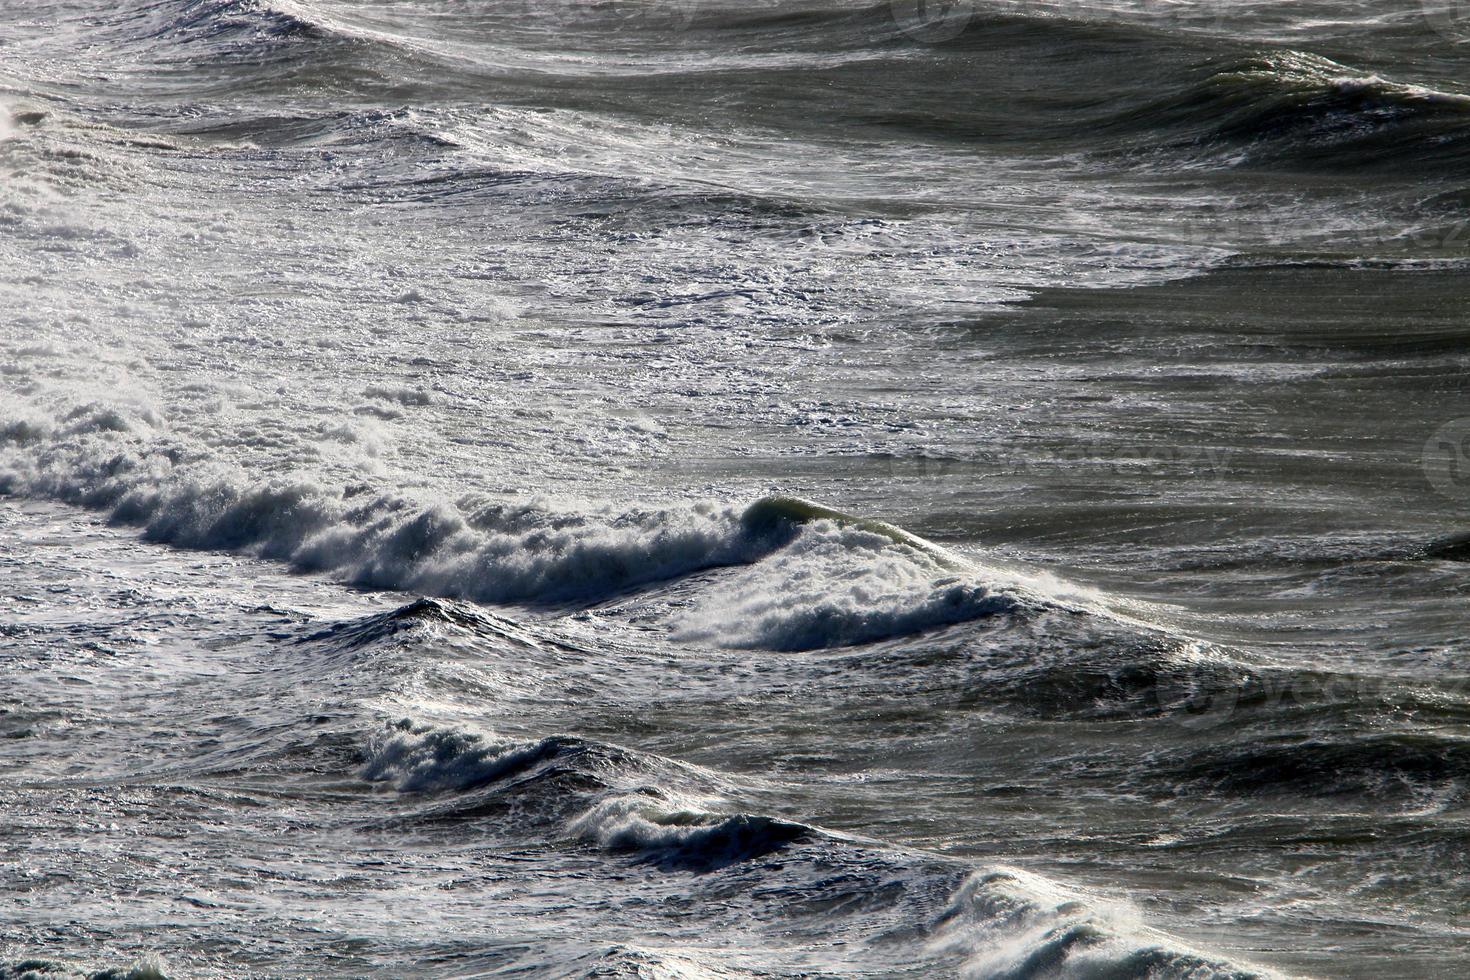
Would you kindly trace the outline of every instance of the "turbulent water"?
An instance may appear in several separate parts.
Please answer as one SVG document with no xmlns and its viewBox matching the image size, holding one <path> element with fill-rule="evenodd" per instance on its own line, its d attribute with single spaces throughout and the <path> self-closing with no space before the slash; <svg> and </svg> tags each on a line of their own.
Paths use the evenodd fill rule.
<svg viewBox="0 0 1470 980">
<path fill-rule="evenodd" d="M 1470 10 L 1461 0 L 1103 0 L 1096 3 L 791 0 L 0 0 L 0 978 L 315 976 L 1222 978 L 1266 976 L 1461 977 L 1470 972 L 1470 527 L 1470 81 Z"/>
</svg>

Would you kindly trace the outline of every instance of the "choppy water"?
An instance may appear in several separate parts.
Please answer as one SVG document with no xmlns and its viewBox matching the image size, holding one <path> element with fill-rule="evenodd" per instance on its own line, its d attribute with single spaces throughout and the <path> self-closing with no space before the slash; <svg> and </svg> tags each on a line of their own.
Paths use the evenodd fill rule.
<svg viewBox="0 0 1470 980">
<path fill-rule="evenodd" d="M 1469 499 L 1470 11 L 1457 1 L 844 3 L 839 0 L 397 0 L 0 0 L 0 976 L 284 976 L 1461 977 L 1470 967 L 1470 675 L 1464 506 Z"/>
</svg>

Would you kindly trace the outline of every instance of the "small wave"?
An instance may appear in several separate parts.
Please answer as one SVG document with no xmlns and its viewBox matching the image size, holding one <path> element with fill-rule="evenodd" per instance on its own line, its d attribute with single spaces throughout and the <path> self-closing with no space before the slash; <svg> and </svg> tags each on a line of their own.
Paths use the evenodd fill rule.
<svg viewBox="0 0 1470 980">
<path fill-rule="evenodd" d="M 313 17 L 303 5 L 282 0 L 189 0 L 180 7 L 175 3 L 158 4 L 154 9 L 152 19 L 162 19 L 162 23 L 152 23 L 145 36 L 187 43 L 228 41 L 247 46 L 278 40 L 305 39 L 321 39 L 329 35 L 327 22 Z"/>
<path fill-rule="evenodd" d="M 420 725 L 406 718 L 388 724 L 368 745 L 361 775 L 370 781 L 391 783 L 399 792 L 426 795 L 461 794 L 495 784 L 505 784 L 540 769 L 580 773 L 578 794 L 612 791 L 622 792 L 654 783 L 675 783 L 709 790 L 719 781 L 706 770 L 572 735 L 553 735 L 531 740 L 504 737 L 472 727 Z"/>
<path fill-rule="evenodd" d="M 1015 869 L 1004 868 L 974 873 L 956 893 L 935 928 L 933 945 L 965 955 L 964 975 L 992 980 L 1025 980 L 1044 977 L 1113 978 L 1216 980 L 1245 980 L 1267 975 L 1181 948 L 1173 938 L 1153 933 L 1127 910 L 1083 898 L 1039 876 Z"/>
<path fill-rule="evenodd" d="M 716 813 L 708 795 L 692 795 L 652 785 L 673 782 L 708 791 L 713 781 L 705 771 L 565 734 L 529 741 L 503 738 L 467 728 L 418 726 L 407 720 L 394 723 L 370 745 L 362 775 L 370 781 L 391 783 L 401 792 L 413 794 L 461 794 L 494 786 L 504 793 L 516 789 L 558 796 L 534 808 L 517 808 L 522 817 L 531 809 L 552 818 L 559 812 L 574 814 L 566 822 L 565 833 L 611 850 L 639 852 L 641 859 L 667 867 L 709 870 L 763 855 L 801 838 L 810 828 L 766 816 Z M 522 778 L 539 773 L 562 777 L 551 781 Z M 467 808 L 483 811 L 485 800 L 472 800 Z"/>
<path fill-rule="evenodd" d="M 407 631 L 416 631 L 438 625 L 447 626 L 481 635 L 488 634 L 520 640 L 511 621 L 430 598 L 421 598 L 389 612 L 333 626 L 310 634 L 301 643 L 329 643 L 340 648 L 353 649 L 369 646 L 391 639 Z"/>
<path fill-rule="evenodd" d="M 611 850 L 638 851 L 643 860 L 668 868 L 709 871 L 767 855 L 803 838 L 811 829 L 800 824 L 760 815 L 714 813 L 704 808 L 703 801 L 682 798 L 658 790 L 606 799 L 572 822 L 569 829 L 576 835 Z"/>
<path fill-rule="evenodd" d="M 591 746 L 577 739 L 555 736 L 532 742 L 499 739 L 486 733 L 463 729 L 419 727 L 405 720 L 395 723 L 370 746 L 362 777 L 375 782 L 391 782 L 400 792 L 421 793 L 459 792 L 488 784 L 524 771 L 541 762 L 568 755 L 586 754 Z"/>
<path fill-rule="evenodd" d="M 955 553 L 886 522 L 850 515 L 796 498 L 771 495 L 745 509 L 740 522 L 757 540 L 778 536 L 782 547 L 698 604 L 682 619 L 677 633 L 682 639 L 791 651 L 860 644 L 999 616 L 1019 614 L 1045 604 L 1020 589 L 981 581 L 985 571 Z"/>
<path fill-rule="evenodd" d="M 97 970 L 84 969 L 55 961 L 40 959 L 31 959 L 6 963 L 0 962 L 0 980 L 169 980 L 166 968 L 159 960 L 149 959 L 129 967 L 122 968 L 116 967 Z"/>
<path fill-rule="evenodd" d="M 1470 97 L 1362 74 L 1316 54 L 1291 50 L 1266 52 L 1217 66 L 1205 79 L 1111 121 L 1109 126 L 1147 129 L 1154 144 L 1162 143 L 1166 151 L 1239 166 L 1281 165 L 1346 171 L 1386 166 L 1434 167 L 1470 155 Z"/>
</svg>

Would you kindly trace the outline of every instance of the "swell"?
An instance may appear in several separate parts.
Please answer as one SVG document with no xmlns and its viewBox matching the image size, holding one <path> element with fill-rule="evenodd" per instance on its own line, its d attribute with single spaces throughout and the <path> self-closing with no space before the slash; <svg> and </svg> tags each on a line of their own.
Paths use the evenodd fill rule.
<svg viewBox="0 0 1470 980">
<path fill-rule="evenodd" d="M 1168 42 L 1174 35 L 1146 24 L 1132 24 L 1071 14 L 1065 10 L 1028 12 L 987 9 L 976 3 L 955 4 L 955 14 L 940 24 L 923 24 L 916 5 L 881 1 L 862 5 L 801 2 L 751 6 L 699 5 L 688 27 L 739 43 L 828 51 L 883 48 L 903 49 L 910 52 L 992 51 L 1040 37 L 1080 49 L 1107 46 L 1157 45 Z"/>
<path fill-rule="evenodd" d="M 423 726 L 402 719 L 389 725 L 369 746 L 361 776 L 371 782 L 390 783 L 399 793 L 414 794 L 424 801 L 406 820 L 416 825 L 493 821 L 501 835 L 588 844 L 668 868 L 708 871 L 778 851 L 813 831 L 800 823 L 740 812 L 721 812 L 719 803 L 731 784 L 708 770 L 573 735 L 556 735 L 530 740 L 504 738 L 468 728 Z"/>
<path fill-rule="evenodd" d="M 883 72 L 886 91 L 866 92 L 863 113 L 848 112 L 847 119 L 878 129 L 895 130 L 932 140 L 995 147 L 1024 156 L 1080 153 L 1107 166 L 1155 171 L 1273 169 L 1303 172 L 1376 173 L 1407 168 L 1420 175 L 1463 163 L 1470 154 L 1470 96 L 1380 76 L 1307 51 L 1245 46 L 1229 40 L 1206 44 L 1196 39 L 1110 33 L 1105 36 L 1044 24 L 985 34 L 974 48 L 942 49 L 919 63 L 898 63 Z M 984 100 L 955 99 L 957 92 L 986 92 Z"/>
<path fill-rule="evenodd" d="M 358 586 L 483 602 L 584 606 L 726 565 L 750 569 L 733 589 L 708 591 L 684 614 L 678 629 L 687 637 L 723 645 L 794 649 L 851 644 L 993 617 L 1020 616 L 1047 603 L 936 546 L 888 525 L 788 499 L 768 498 L 747 509 L 715 502 L 632 508 L 467 494 L 454 498 L 388 486 L 344 485 L 310 469 L 290 470 L 262 477 L 216 458 L 207 446 L 171 434 L 165 420 L 152 408 L 115 402 L 61 403 L 52 414 L 13 402 L 0 417 L 0 493 L 53 499 L 106 512 L 114 523 L 139 527 L 147 541 L 189 549 L 244 552 L 303 571 L 324 572 Z"/>
<path fill-rule="evenodd" d="M 0 980 L 169 980 L 165 965 L 156 960 L 148 960 L 129 967 L 108 967 L 95 970 L 53 960 L 39 959 L 0 961 Z"/>
<path fill-rule="evenodd" d="M 515 17 L 498 8 L 477 28 L 456 27 L 454 46 L 441 46 L 416 36 L 443 18 L 393 25 L 351 24 L 285 0 L 196 0 L 146 5 L 128 13 L 119 43 L 151 50 L 182 95 L 225 88 L 270 96 L 286 93 L 432 103 L 482 102 L 647 116 L 663 122 L 707 120 L 713 106 L 731 123 L 815 137 L 827 130 L 999 148 L 1024 156 L 1085 154 L 1106 165 L 1155 170 L 1261 168 L 1352 173 L 1408 168 L 1419 174 L 1462 163 L 1470 152 L 1470 98 L 1361 71 L 1310 52 L 1250 46 L 1228 39 L 1060 16 L 973 12 L 958 35 L 927 44 L 896 19 L 891 6 L 748 9 L 695 5 L 686 18 L 638 20 L 632 31 L 621 15 L 577 17 L 577 30 L 560 29 L 557 10 Z M 179 73 L 179 67 L 207 65 L 211 71 Z"/>
<path fill-rule="evenodd" d="M 1268 166 L 1344 172 L 1388 168 L 1438 168 L 1464 160 L 1470 152 L 1470 96 L 1431 89 L 1367 74 L 1308 52 L 1281 50 L 1263 52 L 1211 65 L 1206 76 L 1105 122 L 1111 128 L 1167 137 L 1166 150 L 1196 161 L 1229 166 Z"/>
<path fill-rule="evenodd" d="M 405 720 L 391 724 L 366 751 L 363 777 L 396 789 L 400 813 L 375 824 L 379 830 L 459 835 L 486 834 L 505 848 L 595 849 L 607 861 L 679 875 L 680 889 L 720 895 L 720 901 L 691 906 L 708 916 L 778 895 L 785 928 L 830 945 L 854 943 L 920 976 L 940 972 L 1023 978 L 1075 973 L 1137 978 L 1258 976 L 1258 972 L 1189 950 L 1173 940 L 1141 931 L 1108 908 L 1039 876 L 1007 868 L 990 868 L 827 832 L 815 826 L 733 808 L 727 798 L 742 792 L 728 777 L 659 757 L 567 735 L 528 740 L 506 739 L 468 729 L 421 726 Z"/>
<path fill-rule="evenodd" d="M 201 101 L 232 100 L 244 93 L 267 99 L 290 95 L 330 97 L 357 103 L 359 94 L 372 90 L 387 93 L 403 85 L 391 64 L 405 54 L 393 37 L 327 15 L 300 0 L 155 0 L 128 4 L 99 15 L 93 12 L 61 22 L 76 42 L 87 42 L 83 72 L 106 71 L 124 78 L 139 122 L 151 125 L 163 107 L 178 103 L 186 115 L 198 116 Z M 102 111 L 118 111 L 117 102 L 107 99 Z M 115 85 L 96 92 L 105 97 Z M 153 100 L 140 108 L 139 99 Z"/>
<path fill-rule="evenodd" d="M 253 47 L 285 39 L 324 39 L 331 35 L 330 21 L 314 20 L 304 6 L 284 0 L 189 0 L 181 5 L 167 2 L 145 6 L 137 12 L 147 25 L 142 36 L 186 44 L 227 42 L 231 44 Z"/>
<path fill-rule="evenodd" d="M 1009 134 L 999 115 L 972 114 L 964 99 L 935 99 L 933 82 L 952 87 L 946 96 L 979 91 L 1008 110 L 1024 109 L 1017 135 L 1022 140 L 1078 140 L 1080 125 L 1109 135 L 1128 130 L 1170 138 L 1171 149 L 1190 155 L 1213 148 L 1213 164 L 1268 163 L 1345 170 L 1410 162 L 1428 167 L 1463 158 L 1470 135 L 1470 96 L 1386 78 L 1307 51 L 1256 47 L 1230 38 L 1060 11 L 1008 12 L 968 9 L 936 36 L 913 23 L 902 5 L 878 3 L 862 7 L 711 11 L 696 24 L 772 51 L 788 46 L 811 51 L 861 50 L 882 59 L 884 85 L 928 115 L 900 111 L 890 119 L 922 129 L 988 139 Z M 1038 90 L 1043 96 L 1023 101 L 1024 90 Z"/>
<path fill-rule="evenodd" d="M 1266 796 L 1290 795 L 1384 799 L 1463 799 L 1470 786 L 1470 743 L 1460 736 L 1436 731 L 1406 732 L 1339 731 L 1297 736 L 1268 737 L 1258 733 L 1248 743 L 1208 749 L 1165 768 L 1168 773 L 1186 783 L 1205 785 L 1235 794 Z"/>
</svg>

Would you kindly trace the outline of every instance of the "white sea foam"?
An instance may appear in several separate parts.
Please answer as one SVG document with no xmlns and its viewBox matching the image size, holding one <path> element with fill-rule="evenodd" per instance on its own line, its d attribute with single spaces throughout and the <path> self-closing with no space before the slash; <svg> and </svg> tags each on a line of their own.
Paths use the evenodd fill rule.
<svg viewBox="0 0 1470 980">
<path fill-rule="evenodd" d="M 428 793 L 465 789 L 486 783 L 556 753 L 559 744 L 553 740 L 519 741 L 501 738 L 489 733 L 460 728 L 420 728 L 404 722 L 395 725 L 372 743 L 363 772 L 364 779 L 379 782 L 391 782 L 399 791 Z"/>
<path fill-rule="evenodd" d="M 259 477 L 238 464 L 215 461 L 205 448 L 170 436 L 161 418 L 145 403 L 87 402 L 52 415 L 7 400 L 0 422 L 0 492 L 48 497 L 108 510 L 115 520 L 142 527 L 149 540 L 190 548 L 249 551 L 306 570 L 330 571 L 358 584 L 484 601 L 538 601 L 597 596 L 711 566 L 749 561 L 759 553 L 729 509 L 709 503 L 631 510 L 612 507 L 565 505 L 549 500 L 446 499 L 428 491 L 351 489 L 306 470 Z M 381 453 L 382 441 L 369 426 L 358 423 L 325 436 Z"/>
<path fill-rule="evenodd" d="M 1117 978 L 1188 977 L 1200 980 L 1240 980 L 1271 975 L 1183 949 L 1174 938 L 1152 931 L 1131 908 L 1063 887 L 1050 880 L 1019 869 L 997 868 L 972 874 L 954 896 L 931 940 L 931 949 L 964 956 L 964 976 L 989 980 L 1021 980 L 1044 977 L 1062 980 L 1113 980 Z"/>
<path fill-rule="evenodd" d="M 367 397 L 396 403 L 405 406 L 428 406 L 434 401 L 431 392 L 423 388 L 405 385 L 375 384 L 365 388 L 363 394 Z"/>
<path fill-rule="evenodd" d="M 573 834 L 608 848 L 648 849 L 678 846 L 708 837 L 719 829 L 721 819 L 711 811 L 718 801 L 664 790 L 654 793 L 615 796 L 604 800 L 571 822 L 569 828 Z"/>
<path fill-rule="evenodd" d="M 0 401 L 0 492 L 48 497 L 107 510 L 117 522 L 140 526 L 151 541 L 191 548 L 246 551 L 305 570 L 329 572 L 358 585 L 490 602 L 549 601 L 596 598 L 717 566 L 753 564 L 680 617 L 675 634 L 688 641 L 780 649 L 804 649 L 859 643 L 1019 611 L 1027 602 L 1025 590 L 999 584 L 971 568 L 861 526 L 825 519 L 789 527 L 786 537 L 741 521 L 737 508 L 709 502 L 635 509 L 548 500 L 463 496 L 453 499 L 424 489 L 350 485 L 308 467 L 261 475 L 172 430 L 160 411 L 143 396 L 96 398 L 83 388 L 49 400 L 50 412 L 18 399 Z M 315 436 L 337 447 L 338 463 L 384 477 L 383 459 L 395 450 L 392 432 L 373 418 L 319 422 Z M 271 432 L 246 430 L 233 439 L 276 440 Z M 393 390 L 397 403 L 414 403 L 414 390 Z"/>
<path fill-rule="evenodd" d="M 860 643 L 1022 610 L 1024 599 L 978 580 L 979 571 L 957 573 L 928 554 L 867 530 L 824 520 L 805 525 L 790 545 L 757 565 L 740 572 L 733 583 L 705 598 L 683 618 L 677 634 L 685 640 L 793 650 Z"/>
<path fill-rule="evenodd" d="M 131 966 L 122 968 L 84 969 L 71 965 L 50 960 L 34 959 L 11 962 L 0 962 L 0 980 L 169 980 L 166 965 L 158 957 L 148 957 Z"/>
</svg>

